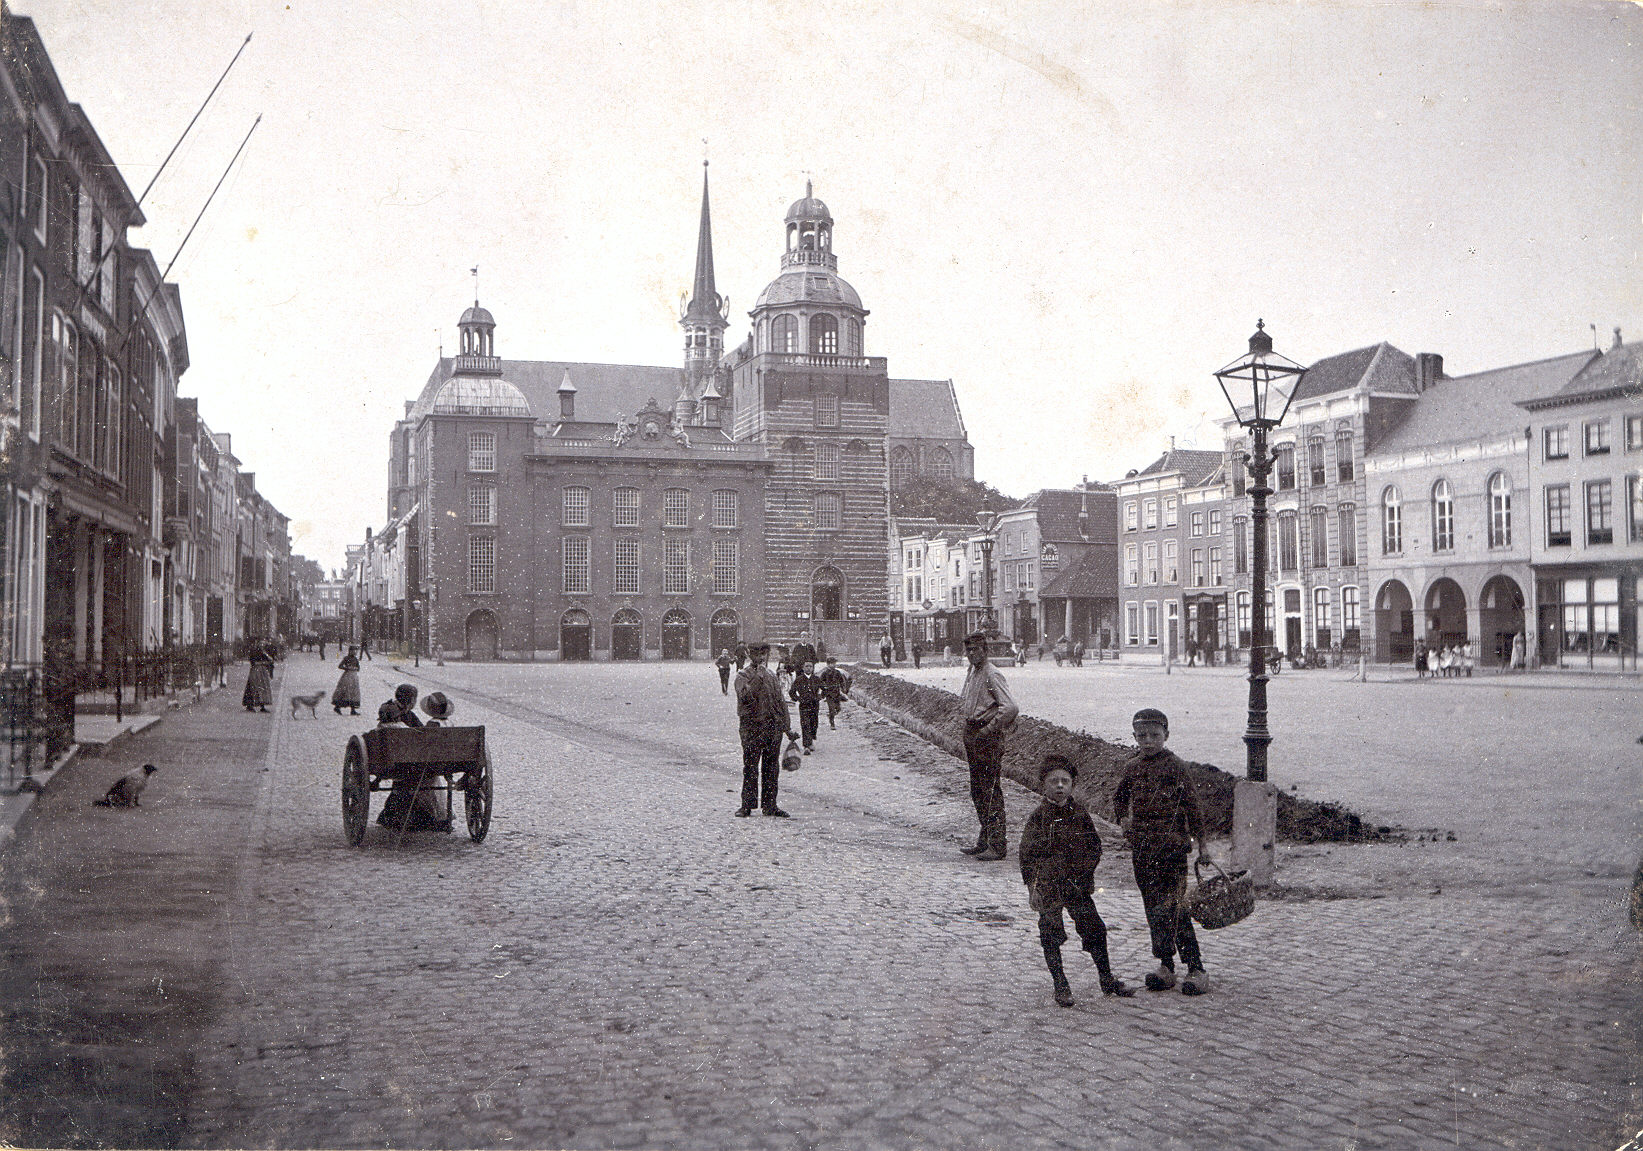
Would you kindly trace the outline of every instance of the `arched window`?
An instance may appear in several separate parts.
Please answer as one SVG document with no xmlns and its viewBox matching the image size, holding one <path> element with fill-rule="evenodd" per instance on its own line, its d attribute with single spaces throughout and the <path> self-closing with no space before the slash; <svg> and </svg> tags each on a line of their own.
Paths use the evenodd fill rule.
<svg viewBox="0 0 1643 1151">
<path fill-rule="evenodd" d="M 1309 482 L 1312 486 L 1320 486 L 1326 483 L 1327 476 L 1325 462 L 1325 442 L 1322 436 L 1315 436 L 1309 439 L 1307 446 L 1307 454 Z"/>
<path fill-rule="evenodd" d="M 862 356 L 861 322 L 854 318 L 847 318 L 844 322 L 843 334 L 844 354 L 851 356 Z"/>
<path fill-rule="evenodd" d="M 915 462 L 912 452 L 904 447 L 897 447 L 892 451 L 889 464 L 890 486 L 894 489 L 900 489 L 915 473 Z"/>
<path fill-rule="evenodd" d="M 1437 552 L 1453 551 L 1454 546 L 1454 505 L 1452 491 L 1447 481 L 1440 478 L 1433 486 L 1431 495 L 1432 509 L 1433 549 Z"/>
<path fill-rule="evenodd" d="M 835 316 L 828 314 L 819 314 L 810 318 L 809 326 L 810 332 L 810 350 L 812 354 L 825 355 L 838 355 L 838 321 Z"/>
<path fill-rule="evenodd" d="M 1293 443 L 1278 445 L 1274 450 L 1274 454 L 1277 490 L 1293 490 L 1296 485 L 1295 458 L 1295 447 Z"/>
<path fill-rule="evenodd" d="M 1511 481 L 1504 472 L 1495 472 L 1488 481 L 1489 504 L 1489 521 L 1488 546 L 1492 548 L 1502 548 L 1511 546 Z"/>
<path fill-rule="evenodd" d="M 1402 553 L 1403 547 L 1401 508 L 1401 496 L 1396 486 L 1388 486 L 1383 492 L 1381 503 L 1382 519 L 1383 554 L 1389 555 Z"/>
<path fill-rule="evenodd" d="M 798 322 L 796 317 L 791 315 L 780 315 L 775 318 L 772 327 L 771 351 L 778 353 L 793 353 L 798 351 Z"/>
<path fill-rule="evenodd" d="M 950 454 L 943 448 L 937 447 L 931 454 L 929 458 L 929 471 L 934 477 L 946 481 L 953 480 L 955 471 L 953 460 Z"/>
<path fill-rule="evenodd" d="M 844 592 L 845 588 L 843 577 L 837 568 L 825 566 L 816 570 L 812 580 L 812 618 L 819 621 L 834 621 L 843 619 Z"/>
</svg>

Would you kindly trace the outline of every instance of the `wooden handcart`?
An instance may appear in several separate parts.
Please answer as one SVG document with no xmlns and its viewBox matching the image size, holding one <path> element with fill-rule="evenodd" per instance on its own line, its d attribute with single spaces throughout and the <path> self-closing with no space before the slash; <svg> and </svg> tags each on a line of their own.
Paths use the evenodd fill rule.
<svg viewBox="0 0 1643 1151">
<path fill-rule="evenodd" d="M 343 822 L 349 845 L 357 846 L 363 843 L 369 820 L 371 792 L 392 790 L 395 785 L 444 793 L 447 820 L 453 816 L 453 795 L 460 790 L 467 830 L 474 843 L 481 843 L 488 831 L 492 809 L 493 783 L 491 762 L 485 744 L 484 726 L 407 728 L 383 726 L 349 738 L 343 762 L 341 788 Z"/>
</svg>

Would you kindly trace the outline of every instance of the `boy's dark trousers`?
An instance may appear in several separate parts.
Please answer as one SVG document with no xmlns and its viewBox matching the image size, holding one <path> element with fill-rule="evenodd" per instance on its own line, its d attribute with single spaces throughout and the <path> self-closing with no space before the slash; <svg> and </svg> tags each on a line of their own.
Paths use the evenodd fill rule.
<svg viewBox="0 0 1643 1151">
<path fill-rule="evenodd" d="M 977 813 L 980 829 L 977 842 L 1001 855 L 1007 854 L 1006 825 L 1004 800 L 1001 782 L 1001 763 L 1004 737 L 1001 732 L 983 736 L 978 733 L 986 721 L 967 720 L 964 736 L 966 758 L 969 765 L 971 797 Z"/>
<path fill-rule="evenodd" d="M 743 727 L 740 731 L 743 750 L 744 772 L 740 806 L 745 809 L 759 807 L 766 812 L 777 807 L 777 788 L 780 772 L 781 743 L 785 732 L 775 728 L 769 730 Z"/>
<path fill-rule="evenodd" d="M 1068 939 L 1062 914 L 1064 909 L 1072 919 L 1084 950 L 1090 953 L 1103 983 L 1113 980 L 1107 946 L 1107 930 L 1090 896 L 1072 886 L 1041 882 L 1037 886 L 1039 897 L 1039 931 L 1041 943 L 1048 963 L 1053 953 L 1058 961 L 1060 948 Z M 1059 963 L 1051 963 L 1052 974 Z"/>
<path fill-rule="evenodd" d="M 837 697 L 829 696 L 826 698 L 830 728 L 836 726 L 834 722 L 841 709 L 841 705 L 842 701 Z"/>
<path fill-rule="evenodd" d="M 815 741 L 819 723 L 820 703 L 819 699 L 814 701 L 808 702 L 801 700 L 798 704 L 798 710 L 802 743 L 804 748 L 809 749 Z"/>
<path fill-rule="evenodd" d="M 1190 971 L 1202 968 L 1202 962 L 1193 924 L 1185 906 L 1188 850 L 1174 842 L 1161 843 L 1138 837 L 1132 844 L 1132 857 L 1134 873 L 1143 901 L 1151 938 L 1153 955 L 1172 969 L 1178 952 Z"/>
<path fill-rule="evenodd" d="M 730 666 L 726 666 L 718 668 L 721 685 L 722 694 L 728 694 L 729 681 L 730 677 Z"/>
</svg>

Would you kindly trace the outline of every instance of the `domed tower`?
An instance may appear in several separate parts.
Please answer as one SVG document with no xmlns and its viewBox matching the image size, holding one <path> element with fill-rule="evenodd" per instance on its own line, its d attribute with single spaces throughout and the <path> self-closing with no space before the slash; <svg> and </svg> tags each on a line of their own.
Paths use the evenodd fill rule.
<svg viewBox="0 0 1643 1151">
<path fill-rule="evenodd" d="M 762 291 L 751 314 L 753 334 L 732 369 L 731 403 L 734 439 L 763 443 L 775 466 L 766 489 L 766 547 L 765 618 L 774 635 L 791 638 L 806 630 L 840 655 L 867 655 L 868 639 L 888 627 L 888 602 L 883 570 L 888 511 L 885 444 L 888 429 L 889 385 L 885 360 L 863 355 L 863 330 L 867 312 L 854 288 L 838 275 L 831 213 L 807 181 L 806 194 L 787 209 L 780 274 Z"/>
<path fill-rule="evenodd" d="M 459 349 L 452 370 L 459 374 L 500 376 L 502 372 L 501 363 L 494 350 L 494 335 L 495 323 L 491 314 L 476 299 L 474 305 L 465 311 L 459 321 Z"/>
<path fill-rule="evenodd" d="M 712 246 L 707 165 L 704 159 L 703 187 L 696 264 L 691 298 L 682 311 L 680 322 L 685 331 L 685 380 L 674 406 L 674 414 L 682 424 L 695 421 L 697 403 L 709 389 L 719 368 L 723 353 L 723 334 L 728 326 L 727 309 L 728 301 L 716 292 Z"/>
</svg>

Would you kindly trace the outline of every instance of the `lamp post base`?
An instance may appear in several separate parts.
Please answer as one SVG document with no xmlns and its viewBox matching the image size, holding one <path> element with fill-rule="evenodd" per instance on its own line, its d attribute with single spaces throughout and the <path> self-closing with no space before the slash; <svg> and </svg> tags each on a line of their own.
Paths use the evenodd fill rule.
<svg viewBox="0 0 1643 1151">
<path fill-rule="evenodd" d="M 1232 846 L 1233 869 L 1248 871 L 1257 887 L 1268 887 L 1273 883 L 1275 864 L 1276 815 L 1277 787 L 1270 782 L 1240 779 L 1234 783 Z"/>
</svg>

